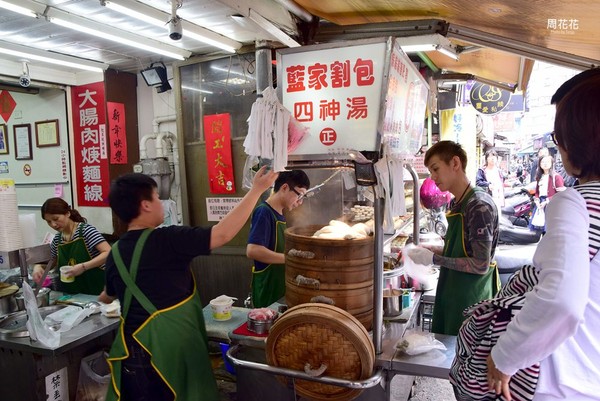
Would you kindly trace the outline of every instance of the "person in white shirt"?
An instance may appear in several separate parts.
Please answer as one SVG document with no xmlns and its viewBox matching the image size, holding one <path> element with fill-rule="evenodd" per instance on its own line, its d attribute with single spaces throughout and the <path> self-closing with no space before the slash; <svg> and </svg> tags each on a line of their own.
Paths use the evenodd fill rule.
<svg viewBox="0 0 600 401">
<path fill-rule="evenodd" d="M 579 179 L 579 185 L 556 194 L 546 209 L 546 234 L 539 243 L 533 259 L 534 266 L 539 269 L 539 282 L 527 296 L 524 306 L 507 327 L 488 357 L 488 383 L 490 390 L 503 395 L 507 401 L 513 400 L 509 388 L 510 376 L 520 369 L 540 361 L 540 374 L 533 401 L 565 400 L 574 401 L 600 400 L 600 295 L 600 261 L 597 252 L 600 247 L 600 229 L 597 223 L 600 219 L 600 160 L 597 155 L 600 151 L 600 89 L 600 68 L 583 72 L 562 85 L 557 92 L 561 97 L 557 104 L 553 138 L 560 152 L 564 166 L 569 174 Z"/>
</svg>

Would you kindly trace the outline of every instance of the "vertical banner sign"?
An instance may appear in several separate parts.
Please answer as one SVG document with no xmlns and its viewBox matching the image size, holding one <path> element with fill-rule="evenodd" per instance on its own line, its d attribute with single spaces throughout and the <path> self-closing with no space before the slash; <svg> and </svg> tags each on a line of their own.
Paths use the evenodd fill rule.
<svg viewBox="0 0 600 401">
<path fill-rule="evenodd" d="M 225 114 L 210 115 L 204 116 L 204 135 L 206 143 L 206 155 L 210 192 L 214 194 L 235 193 L 234 176 L 232 161 L 230 130 L 230 114 L 224 113 Z"/>
<path fill-rule="evenodd" d="M 381 94 L 385 62 L 386 42 L 355 45 L 350 45 L 334 49 L 308 45 L 306 50 L 286 52 L 282 51 L 278 65 L 282 69 L 279 74 L 282 102 L 297 120 L 310 128 L 310 135 L 290 154 L 326 154 L 338 150 L 351 149 L 377 151 L 377 128 L 380 112 Z"/>
<path fill-rule="evenodd" d="M 382 127 L 383 135 L 387 138 L 390 149 L 394 153 L 402 155 L 409 161 L 419 150 L 424 132 L 425 117 L 429 88 L 425 80 L 407 55 L 403 52 L 399 43 L 395 40 L 390 62 L 388 87 L 386 94 L 385 114 Z"/>
<path fill-rule="evenodd" d="M 104 207 L 108 205 L 106 201 L 109 190 L 110 181 L 108 163 L 107 137 L 106 132 L 106 114 L 105 91 L 103 81 L 91 84 L 71 88 L 73 111 L 75 169 L 77 188 L 77 197 L 79 206 L 89 206 Z"/>
<path fill-rule="evenodd" d="M 110 164 L 127 164 L 127 146 L 126 125 L 124 105 L 123 103 L 107 102 L 109 129 L 110 153 Z"/>
</svg>

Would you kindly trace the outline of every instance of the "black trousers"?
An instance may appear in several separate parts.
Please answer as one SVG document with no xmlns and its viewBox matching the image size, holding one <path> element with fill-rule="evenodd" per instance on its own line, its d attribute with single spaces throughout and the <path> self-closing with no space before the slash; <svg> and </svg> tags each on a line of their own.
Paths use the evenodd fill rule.
<svg viewBox="0 0 600 401">
<path fill-rule="evenodd" d="M 121 383 L 121 397 L 122 401 L 174 401 L 174 395 L 152 366 L 150 361 L 152 357 L 141 347 L 136 343 L 128 346 L 130 356 L 122 362 Z"/>
</svg>

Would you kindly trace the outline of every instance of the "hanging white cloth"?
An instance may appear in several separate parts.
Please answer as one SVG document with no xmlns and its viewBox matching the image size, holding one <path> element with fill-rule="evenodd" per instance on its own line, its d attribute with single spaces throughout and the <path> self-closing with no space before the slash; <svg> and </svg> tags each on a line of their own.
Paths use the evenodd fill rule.
<svg viewBox="0 0 600 401">
<path fill-rule="evenodd" d="M 384 233 L 393 233 L 395 229 L 391 205 L 391 196 L 390 173 L 388 162 L 388 157 L 384 154 L 382 158 L 375 163 L 374 167 L 377 178 L 376 193 L 379 198 L 384 198 L 384 216 L 383 227 Z"/>
<path fill-rule="evenodd" d="M 272 169 L 275 171 L 284 171 L 287 162 L 288 127 L 290 122 L 291 114 L 278 100 L 275 89 L 268 87 L 262 92 L 262 96 L 257 99 L 252 106 L 251 113 L 248 119 L 249 128 L 247 137 L 244 142 L 245 153 L 251 156 L 256 156 L 262 159 L 267 159 L 272 160 Z"/>
</svg>

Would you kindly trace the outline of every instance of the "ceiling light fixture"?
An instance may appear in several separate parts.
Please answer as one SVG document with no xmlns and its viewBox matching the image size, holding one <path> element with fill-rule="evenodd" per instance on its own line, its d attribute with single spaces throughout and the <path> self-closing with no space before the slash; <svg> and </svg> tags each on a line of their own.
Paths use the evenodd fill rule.
<svg viewBox="0 0 600 401">
<path fill-rule="evenodd" d="M 30 9 L 0 0 L 0 7 L 9 10 L 29 17 L 33 17 L 36 18 L 37 16 L 36 12 Z"/>
<path fill-rule="evenodd" d="M 459 54 L 456 46 L 451 43 L 447 38 L 439 34 L 429 34 L 425 35 L 401 37 L 395 38 L 405 53 L 409 53 L 433 51 L 437 51 L 455 60 L 459 60 Z"/>
<path fill-rule="evenodd" d="M 102 0 L 101 4 L 120 13 L 159 27 L 165 27 L 165 20 L 170 17 L 169 14 L 150 6 L 138 2 L 132 3 L 127 0 Z M 236 50 L 242 47 L 241 43 L 226 37 L 185 20 L 181 20 L 183 31 L 183 36 L 221 49 L 234 54 Z"/>
<path fill-rule="evenodd" d="M 64 19 L 56 17 L 50 17 L 49 20 L 53 23 L 68 28 L 122 44 L 137 48 L 168 57 L 179 60 L 183 60 L 191 55 L 191 52 L 187 51 L 178 51 L 181 49 L 158 42 L 154 45 L 149 45 L 148 42 L 151 39 L 146 39 L 138 35 L 130 35 L 123 30 L 123 34 L 113 34 L 107 31 L 107 26 L 103 30 L 97 29 Z"/>
<path fill-rule="evenodd" d="M 109 65 L 102 63 L 78 58 L 57 53 L 50 52 L 43 50 L 0 41 L 0 53 L 30 60 L 34 60 L 61 66 L 95 72 L 104 72 L 109 66 Z"/>
<path fill-rule="evenodd" d="M 476 76 L 476 75 L 466 73 L 446 72 L 440 71 L 433 74 L 433 79 L 438 82 L 438 84 L 450 83 L 453 84 L 463 84 L 470 80 L 478 82 L 485 84 L 514 93 L 517 86 L 506 83 L 495 81 L 485 78 Z"/>
</svg>

